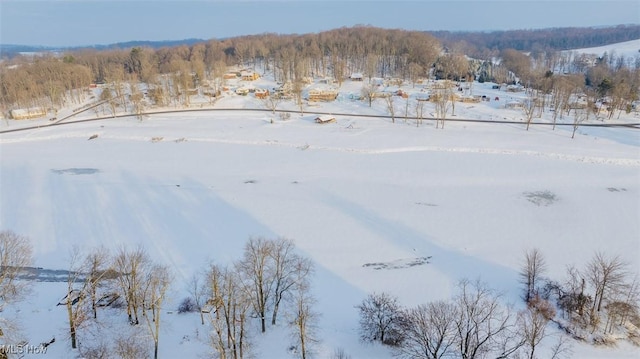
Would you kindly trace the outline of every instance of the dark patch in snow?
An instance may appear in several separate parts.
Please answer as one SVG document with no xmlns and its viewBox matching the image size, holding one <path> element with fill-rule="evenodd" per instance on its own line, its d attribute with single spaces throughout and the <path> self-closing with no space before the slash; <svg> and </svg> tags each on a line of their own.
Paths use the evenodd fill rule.
<svg viewBox="0 0 640 359">
<path fill-rule="evenodd" d="M 401 269 L 428 264 L 431 256 L 426 257 L 422 257 L 401 259 L 396 260 L 387 262 L 383 262 L 367 263 L 363 264 L 363 267 L 370 267 L 375 270 L 386 269 Z"/>
<path fill-rule="evenodd" d="M 625 188 L 621 188 L 609 187 L 606 189 L 610 192 L 618 192 L 623 191 L 621 192 L 625 192 L 628 190 Z"/>
<path fill-rule="evenodd" d="M 552 204 L 557 201 L 558 201 L 558 197 L 553 193 L 547 190 L 543 191 L 527 192 L 522 193 L 528 201 L 538 206 L 548 206 Z"/>
<path fill-rule="evenodd" d="M 243 182 L 246 184 L 254 184 L 258 182 L 255 180 L 247 180 Z"/>
<path fill-rule="evenodd" d="M 424 206 L 435 207 L 439 205 L 436 204 L 424 202 L 415 202 L 416 205 L 420 205 Z"/>
<path fill-rule="evenodd" d="M 69 168 L 67 169 L 54 169 L 50 170 L 54 173 L 59 174 L 83 175 L 88 175 L 98 173 L 101 171 L 99 169 L 91 168 Z"/>
</svg>

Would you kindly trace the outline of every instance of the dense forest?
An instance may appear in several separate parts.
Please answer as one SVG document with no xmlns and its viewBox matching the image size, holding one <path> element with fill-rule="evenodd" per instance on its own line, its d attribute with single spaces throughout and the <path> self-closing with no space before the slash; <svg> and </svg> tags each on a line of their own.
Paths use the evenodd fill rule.
<svg viewBox="0 0 640 359">
<path fill-rule="evenodd" d="M 469 54 L 473 56 L 486 50 L 499 50 L 510 48 L 522 51 L 556 51 L 603 46 L 609 44 L 640 39 L 640 25 L 621 25 L 616 27 L 596 28 L 559 28 L 528 30 L 494 31 L 490 32 L 457 32 L 441 31 L 429 32 L 447 47 L 451 47 L 463 42 L 468 46 Z"/>
</svg>

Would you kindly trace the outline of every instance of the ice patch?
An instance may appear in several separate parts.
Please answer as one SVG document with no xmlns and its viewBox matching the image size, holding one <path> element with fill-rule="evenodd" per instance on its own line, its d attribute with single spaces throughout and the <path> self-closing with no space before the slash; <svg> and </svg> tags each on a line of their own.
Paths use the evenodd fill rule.
<svg viewBox="0 0 640 359">
<path fill-rule="evenodd" d="M 91 168 L 69 168 L 67 169 L 54 169 L 50 170 L 54 173 L 59 174 L 83 175 L 88 175 L 98 173 L 101 171 L 99 169 Z"/>
</svg>

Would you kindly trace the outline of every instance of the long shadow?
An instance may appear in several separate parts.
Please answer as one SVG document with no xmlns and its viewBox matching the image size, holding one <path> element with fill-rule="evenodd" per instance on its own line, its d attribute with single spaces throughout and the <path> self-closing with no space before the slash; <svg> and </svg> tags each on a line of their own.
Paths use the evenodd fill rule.
<svg viewBox="0 0 640 359">
<path fill-rule="evenodd" d="M 362 206 L 331 193 L 324 192 L 324 202 L 341 212 L 360 222 L 374 232 L 408 251 L 416 252 L 418 257 L 431 257 L 428 265 L 432 265 L 455 280 L 468 279 L 474 280 L 479 279 L 490 284 L 491 287 L 506 295 L 509 299 L 514 300 L 518 295 L 518 288 L 517 273 L 513 269 L 453 250 L 444 248 L 438 245 L 428 236 L 404 224 L 387 219 Z M 416 278 L 418 286 L 420 278 Z"/>
</svg>

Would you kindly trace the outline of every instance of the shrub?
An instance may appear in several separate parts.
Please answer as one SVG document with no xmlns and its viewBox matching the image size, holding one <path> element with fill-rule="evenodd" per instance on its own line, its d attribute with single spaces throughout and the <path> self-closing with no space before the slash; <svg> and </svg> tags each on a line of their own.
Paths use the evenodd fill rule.
<svg viewBox="0 0 640 359">
<path fill-rule="evenodd" d="M 181 302 L 178 308 L 178 313 L 182 314 L 184 313 L 193 312 L 197 311 L 197 307 L 194 301 L 191 297 L 185 297 Z"/>
</svg>

